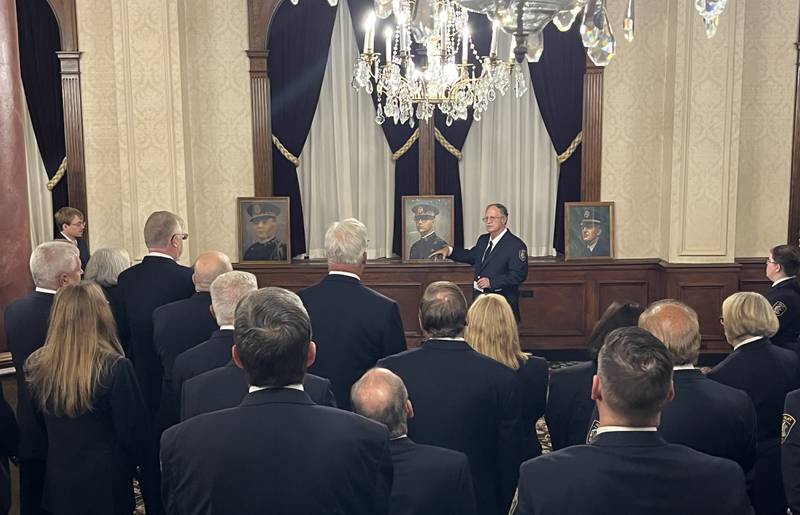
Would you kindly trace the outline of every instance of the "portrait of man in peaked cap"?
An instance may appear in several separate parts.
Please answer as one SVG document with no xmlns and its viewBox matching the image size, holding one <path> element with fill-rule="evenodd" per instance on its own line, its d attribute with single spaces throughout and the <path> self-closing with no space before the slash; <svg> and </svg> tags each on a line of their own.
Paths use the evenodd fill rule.
<svg viewBox="0 0 800 515">
<path fill-rule="evenodd" d="M 567 259 L 606 258 L 613 258 L 613 202 L 579 202 L 579 203 L 565 203 L 566 229 L 566 235 L 565 250 Z"/>
<path fill-rule="evenodd" d="M 403 201 L 403 225 L 405 229 L 403 246 L 404 252 L 403 261 L 434 260 L 429 256 L 435 251 L 452 244 L 454 228 L 453 201 L 453 196 L 404 196 Z"/>
<path fill-rule="evenodd" d="M 291 259 L 289 244 L 289 197 L 271 197 L 269 198 L 238 198 L 239 229 L 240 241 L 240 261 L 259 262 L 288 263 Z"/>
</svg>

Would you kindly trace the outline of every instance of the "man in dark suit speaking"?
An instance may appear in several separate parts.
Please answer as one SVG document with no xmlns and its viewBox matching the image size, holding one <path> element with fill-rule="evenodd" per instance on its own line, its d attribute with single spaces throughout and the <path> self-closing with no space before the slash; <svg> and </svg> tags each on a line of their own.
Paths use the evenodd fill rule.
<svg viewBox="0 0 800 515">
<path fill-rule="evenodd" d="M 528 269 L 528 256 L 526 244 L 507 229 L 508 211 L 504 205 L 497 203 L 487 205 L 483 219 L 487 232 L 479 237 L 474 247 L 468 249 L 445 247 L 431 254 L 445 256 L 455 261 L 472 264 L 475 276 L 473 286 L 475 296 L 485 293 L 497 293 L 505 297 L 511 306 L 516 319 L 520 321 L 519 298 L 519 286 L 527 279 Z"/>
</svg>

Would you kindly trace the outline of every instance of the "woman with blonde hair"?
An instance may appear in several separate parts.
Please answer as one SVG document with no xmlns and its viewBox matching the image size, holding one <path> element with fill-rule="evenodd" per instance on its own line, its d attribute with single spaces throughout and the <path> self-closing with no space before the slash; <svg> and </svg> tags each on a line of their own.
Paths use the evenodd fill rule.
<svg viewBox="0 0 800 515">
<path fill-rule="evenodd" d="M 523 448 L 522 461 L 541 455 L 541 447 L 535 428 L 536 421 L 544 414 L 549 370 L 547 361 L 542 358 L 527 355 L 521 350 L 517 325 L 512 309 L 505 298 L 497 294 L 486 294 L 478 297 L 468 311 L 465 339 L 476 351 L 497 361 L 516 371 L 521 404 L 521 414 L 520 421 L 523 434 Z"/>
<path fill-rule="evenodd" d="M 149 443 L 152 437 L 148 414 L 130 361 L 125 358 L 116 334 L 112 313 L 100 287 L 89 281 L 61 288 L 56 295 L 51 312 L 48 334 L 44 346 L 30 355 L 25 366 L 26 379 L 33 398 L 42 412 L 47 431 L 48 445 L 42 507 L 52 514 L 96 513 L 130 515 L 134 508 L 132 478 L 137 464 L 152 472 L 155 454 Z M 148 477 L 141 481 L 149 513 L 157 513 L 160 507 L 149 501 L 158 491 L 158 484 L 152 484 Z"/>
<path fill-rule="evenodd" d="M 709 378 L 743 391 L 750 397 L 756 410 L 758 435 L 757 440 L 757 461 L 748 476 L 751 501 L 757 515 L 786 514 L 786 504 L 782 482 L 780 455 L 780 435 L 784 400 L 787 393 L 800 387 L 800 361 L 794 352 L 772 344 L 770 338 L 778 331 L 779 323 L 774 310 L 766 298 L 755 292 L 738 292 L 723 301 L 721 320 L 725 336 L 733 351 L 707 374 Z"/>
</svg>

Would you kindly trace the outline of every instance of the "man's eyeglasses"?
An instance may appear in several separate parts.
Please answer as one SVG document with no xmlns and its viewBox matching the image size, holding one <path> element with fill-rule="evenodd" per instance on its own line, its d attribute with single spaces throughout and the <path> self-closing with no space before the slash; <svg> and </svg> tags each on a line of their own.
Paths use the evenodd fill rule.
<svg viewBox="0 0 800 515">
<path fill-rule="evenodd" d="M 79 221 L 69 224 L 71 226 L 79 226 L 84 227 L 86 226 L 86 222 L 81 220 L 82 221 Z"/>
<path fill-rule="evenodd" d="M 777 264 L 777 262 L 770 258 L 768 258 L 765 263 L 766 264 Z"/>
<path fill-rule="evenodd" d="M 501 217 L 484 217 L 481 219 L 483 223 L 498 221 L 502 220 L 505 217 L 499 216 Z"/>
<path fill-rule="evenodd" d="M 189 235 L 188 233 L 177 233 L 172 236 L 178 236 L 181 240 L 185 240 L 184 241 L 188 239 Z"/>
</svg>

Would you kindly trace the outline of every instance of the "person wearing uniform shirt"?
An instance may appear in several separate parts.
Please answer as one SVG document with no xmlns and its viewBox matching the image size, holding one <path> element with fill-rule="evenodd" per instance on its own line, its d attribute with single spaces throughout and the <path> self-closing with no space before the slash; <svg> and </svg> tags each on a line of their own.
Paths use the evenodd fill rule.
<svg viewBox="0 0 800 515">
<path fill-rule="evenodd" d="M 435 217 L 439 214 L 439 210 L 436 206 L 429 204 L 417 204 L 411 208 L 420 238 L 411 247 L 409 255 L 409 259 L 428 259 L 431 254 L 440 249 L 448 245 L 448 243 L 438 236 L 435 231 Z"/>
<path fill-rule="evenodd" d="M 278 228 L 277 217 L 281 211 L 278 206 L 268 203 L 257 203 L 247 206 L 246 210 L 248 214 L 256 236 L 256 242 L 249 246 L 244 254 L 243 261 L 282 261 L 287 259 L 287 245 L 277 237 Z"/>
<path fill-rule="evenodd" d="M 583 216 L 580 223 L 581 229 L 581 241 L 577 243 L 575 257 L 611 257 L 610 246 L 607 234 L 603 229 L 603 222 L 595 216 L 594 210 L 588 208 L 583 211 Z"/>
<path fill-rule="evenodd" d="M 787 394 L 785 402 L 781 430 L 782 444 L 781 448 L 782 462 L 782 472 L 784 487 L 789 509 L 795 515 L 800 515 L 800 428 L 798 424 L 800 417 L 800 388 Z"/>
<path fill-rule="evenodd" d="M 779 324 L 778 332 L 771 339 L 773 344 L 799 352 L 798 336 L 800 335 L 800 286 L 797 279 L 797 274 L 800 269 L 800 248 L 790 245 L 780 245 L 773 248 L 766 262 L 766 275 L 773 283 L 769 290 L 765 295 L 778 318 Z"/>
</svg>

